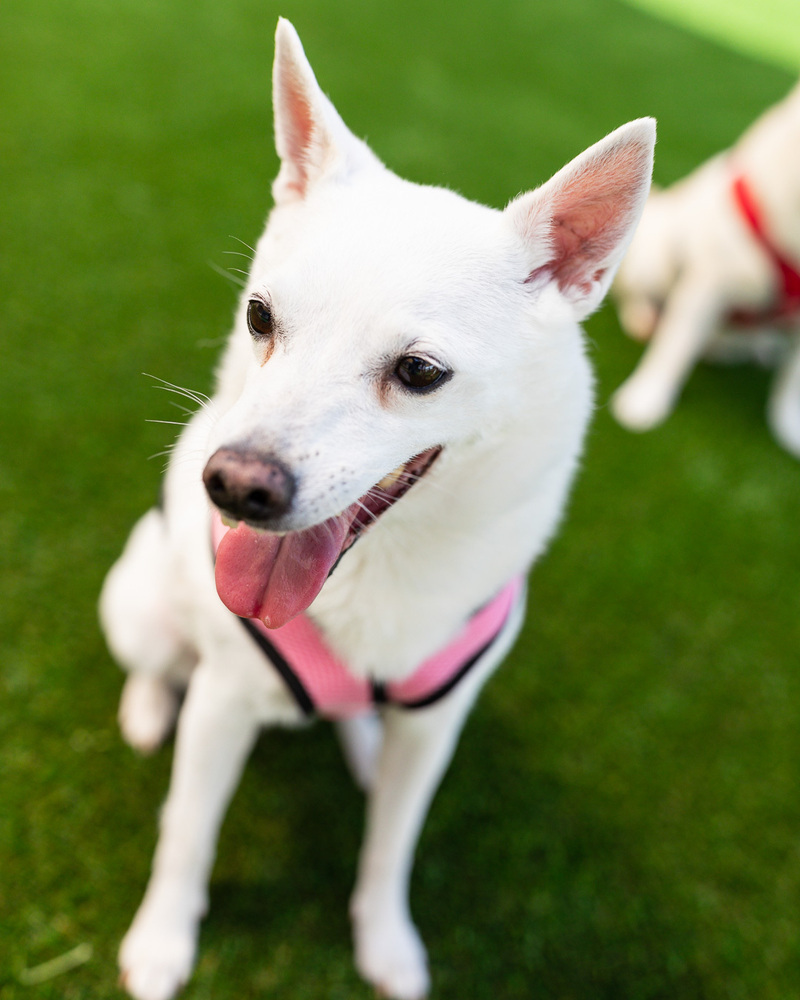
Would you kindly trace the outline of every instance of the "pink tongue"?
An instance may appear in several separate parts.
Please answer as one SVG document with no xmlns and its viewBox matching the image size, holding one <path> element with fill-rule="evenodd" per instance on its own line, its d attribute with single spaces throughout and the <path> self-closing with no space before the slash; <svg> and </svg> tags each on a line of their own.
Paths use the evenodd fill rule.
<svg viewBox="0 0 800 1000">
<path fill-rule="evenodd" d="M 349 510 L 315 527 L 281 536 L 257 531 L 242 523 L 226 533 L 219 544 L 216 555 L 215 576 L 217 591 L 224 604 L 237 616 L 261 619 L 268 628 L 281 627 L 308 607 L 320 591 L 331 569 L 341 553 L 354 513 Z"/>
</svg>

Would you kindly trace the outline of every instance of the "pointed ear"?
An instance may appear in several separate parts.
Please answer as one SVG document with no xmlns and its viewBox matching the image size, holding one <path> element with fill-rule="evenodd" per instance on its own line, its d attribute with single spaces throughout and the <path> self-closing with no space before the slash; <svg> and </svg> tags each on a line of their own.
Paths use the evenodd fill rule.
<svg viewBox="0 0 800 1000">
<path fill-rule="evenodd" d="M 304 198 L 311 186 L 323 176 L 344 175 L 362 166 L 379 162 L 366 145 L 349 131 L 331 103 L 320 89 L 296 31 L 288 20 L 280 17 L 276 31 L 273 76 L 274 123 L 276 148 L 281 161 L 281 168 L 273 186 L 273 197 L 277 204 Z"/>
<path fill-rule="evenodd" d="M 540 188 L 519 196 L 504 211 L 524 247 L 529 271 L 525 281 L 534 291 L 552 282 L 572 308 L 576 319 L 581 320 L 599 306 L 623 257 L 640 217 L 650 187 L 655 139 L 655 121 L 649 117 L 631 122 L 615 131 L 577 157 Z"/>
</svg>

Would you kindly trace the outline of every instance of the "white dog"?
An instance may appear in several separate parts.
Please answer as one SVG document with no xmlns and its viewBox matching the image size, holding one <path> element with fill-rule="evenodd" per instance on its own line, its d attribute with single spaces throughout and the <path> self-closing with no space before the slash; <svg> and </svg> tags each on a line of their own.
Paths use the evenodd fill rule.
<svg viewBox="0 0 800 1000">
<path fill-rule="evenodd" d="M 620 423 L 632 430 L 645 431 L 667 418 L 687 377 L 701 355 L 720 360 L 754 359 L 779 364 L 768 404 L 768 421 L 779 443 L 800 458 L 800 84 L 785 99 L 762 116 L 731 149 L 717 156 L 668 189 L 651 193 L 641 223 L 613 286 L 622 326 L 636 339 L 652 340 L 639 366 L 612 398 L 612 409 Z"/>
<path fill-rule="evenodd" d="M 149 887 L 119 953 L 123 983 L 140 1000 L 171 998 L 191 974 L 219 823 L 262 724 L 297 724 L 313 713 L 337 719 L 354 774 L 369 794 L 367 829 L 351 906 L 357 967 L 385 996 L 423 998 L 429 985 L 425 951 L 408 912 L 408 885 L 414 848 L 426 811 L 477 691 L 510 647 L 523 620 L 525 573 L 557 528 L 592 408 L 592 380 L 578 322 L 598 306 L 631 237 L 649 189 L 654 137 L 652 119 L 630 123 L 591 148 L 539 189 L 518 197 L 502 212 L 474 204 L 444 189 L 416 186 L 393 175 L 347 128 L 319 88 L 291 24 L 278 24 L 273 84 L 276 142 L 281 161 L 268 228 L 258 245 L 214 396 L 182 433 L 166 478 L 163 509 L 153 509 L 139 522 L 104 587 L 100 609 L 110 648 L 130 672 L 119 709 L 123 732 L 135 748 L 152 750 L 170 730 L 180 687 L 189 684 L 179 721 L 173 773 Z"/>
</svg>

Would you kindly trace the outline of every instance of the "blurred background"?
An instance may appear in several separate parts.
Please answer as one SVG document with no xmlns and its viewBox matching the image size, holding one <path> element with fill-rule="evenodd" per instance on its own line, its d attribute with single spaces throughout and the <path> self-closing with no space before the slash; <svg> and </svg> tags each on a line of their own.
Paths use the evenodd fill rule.
<svg viewBox="0 0 800 1000">
<path fill-rule="evenodd" d="M 175 427 L 147 420 L 184 420 L 151 376 L 205 392 L 234 311 L 239 250 L 261 233 L 277 163 L 271 140 L 270 79 L 272 36 L 279 13 L 294 20 L 319 79 L 348 123 L 398 173 L 501 207 L 623 121 L 649 113 L 659 118 L 656 181 L 668 184 L 735 139 L 749 122 L 788 91 L 800 67 L 800 13 L 795 0 L 683 3 L 678 0 L 474 0 L 464 3 L 292 0 L 2 1 L 0 21 L 0 1000 L 118 998 L 115 952 L 146 884 L 172 746 L 143 761 L 121 743 L 114 717 L 122 680 L 96 628 L 96 594 L 134 519 L 152 503 Z M 632 436 L 612 422 L 606 402 L 641 354 L 607 304 L 586 326 L 598 378 L 598 409 L 565 528 L 534 573 L 525 634 L 475 710 L 423 834 L 411 903 L 429 950 L 436 998 L 784 1000 L 798 994 L 800 922 L 800 465 L 774 444 L 763 418 L 769 374 L 753 367 L 698 367 L 668 424 L 646 436 Z M 185 998 L 367 998 L 370 993 L 353 972 L 346 910 L 362 823 L 362 801 L 350 782 L 327 724 L 303 734 L 265 733 L 224 824 L 196 972 Z"/>
</svg>

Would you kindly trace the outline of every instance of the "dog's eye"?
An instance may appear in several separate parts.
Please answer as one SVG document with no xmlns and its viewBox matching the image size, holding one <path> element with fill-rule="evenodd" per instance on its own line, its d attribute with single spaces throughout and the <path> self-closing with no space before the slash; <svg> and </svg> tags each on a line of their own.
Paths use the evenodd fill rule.
<svg viewBox="0 0 800 1000">
<path fill-rule="evenodd" d="M 405 387 L 413 391 L 422 392 L 432 389 L 445 379 L 449 373 L 426 360 L 416 356 L 407 356 L 400 359 L 395 368 L 395 373 Z"/>
<path fill-rule="evenodd" d="M 248 327 L 252 336 L 265 337 L 271 336 L 273 331 L 273 321 L 271 309 L 268 305 L 259 299 L 251 299 L 248 304 L 247 313 L 247 319 Z"/>
</svg>

